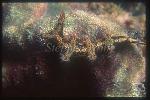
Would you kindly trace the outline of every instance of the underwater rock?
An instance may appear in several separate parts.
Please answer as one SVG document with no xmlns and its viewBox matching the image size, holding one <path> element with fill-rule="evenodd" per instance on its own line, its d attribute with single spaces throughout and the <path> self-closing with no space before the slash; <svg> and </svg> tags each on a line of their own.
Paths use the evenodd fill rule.
<svg viewBox="0 0 150 100">
<path fill-rule="evenodd" d="M 70 96 L 74 97 L 75 96 L 81 97 L 86 96 L 90 97 L 111 96 L 140 96 L 142 95 L 132 88 L 135 82 L 140 83 L 137 73 L 142 73 L 145 66 L 144 63 L 144 59 L 137 45 L 138 43 L 141 45 L 146 44 L 133 38 L 132 38 L 126 33 L 127 31 L 120 25 L 118 23 L 107 17 L 98 17 L 91 13 L 79 10 L 74 11 L 66 11 L 68 12 L 61 11 L 59 15 L 53 18 L 51 18 L 44 16 L 41 18 L 37 19 L 33 17 L 34 23 L 26 24 L 30 19 L 30 14 L 23 17 L 27 17 L 28 21 L 22 20 L 21 18 L 17 25 L 13 25 L 11 21 L 8 23 L 4 23 L 3 30 L 2 46 L 3 50 L 3 67 L 2 65 L 3 90 L 2 92 L 4 96 L 46 96 L 55 97 Z M 20 5 L 19 4 L 11 6 L 10 13 L 5 16 L 11 17 L 15 17 L 22 16 L 20 9 L 15 9 Z M 45 10 L 48 9 L 46 5 L 41 3 L 41 8 L 42 10 L 39 15 L 35 14 L 37 12 L 33 10 L 33 16 L 37 16 L 40 17 Z M 119 84 L 119 86 L 122 90 L 116 92 L 118 88 L 116 85 Z M 18 11 L 20 15 L 13 15 L 15 11 Z M 20 26 L 23 22 L 26 26 Z M 127 87 L 128 83 L 131 86 Z M 123 94 L 118 94 L 120 92 Z M 26 4 L 23 6 L 27 6 Z"/>
</svg>

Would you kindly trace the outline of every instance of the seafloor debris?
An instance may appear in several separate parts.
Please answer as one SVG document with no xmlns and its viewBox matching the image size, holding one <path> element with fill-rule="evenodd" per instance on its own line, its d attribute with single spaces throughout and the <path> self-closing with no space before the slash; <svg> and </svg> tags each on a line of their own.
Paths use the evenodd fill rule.
<svg viewBox="0 0 150 100">
<path fill-rule="evenodd" d="M 3 7 L 8 7 L 8 13 L 4 13 L 3 31 L 3 46 L 2 44 L 3 52 L 2 80 L 3 82 L 3 95 L 8 96 L 93 96 L 131 96 L 145 96 L 145 87 L 143 83 L 145 78 L 145 60 L 140 49 L 141 49 L 139 45 L 145 45 L 143 37 L 138 38 L 134 38 L 130 36 L 127 30 L 115 21 L 106 16 L 98 16 L 86 11 L 78 10 L 62 11 L 55 17 L 46 16 L 45 13 L 50 5 L 41 3 L 42 4 L 32 4 L 28 3 L 26 4 L 22 3 L 20 4 L 16 3 L 8 4 L 4 3 Z M 38 7 L 40 8 L 34 8 L 34 6 Z"/>
</svg>

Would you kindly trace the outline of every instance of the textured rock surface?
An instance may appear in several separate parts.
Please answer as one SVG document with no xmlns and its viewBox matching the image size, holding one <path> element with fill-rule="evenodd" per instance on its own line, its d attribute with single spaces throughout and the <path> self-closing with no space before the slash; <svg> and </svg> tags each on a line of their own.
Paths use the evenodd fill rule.
<svg viewBox="0 0 150 100">
<path fill-rule="evenodd" d="M 60 4 L 50 4 L 42 3 L 38 4 L 34 3 L 33 4 L 29 3 L 26 4 L 22 3 L 5 4 L 2 7 L 7 8 L 3 16 L 4 20 L 3 25 L 3 46 L 2 44 L 3 52 L 2 76 L 3 88 L 3 95 L 6 96 L 76 96 L 87 96 L 91 97 L 106 96 L 145 96 L 144 84 L 143 84 L 145 77 L 145 60 L 140 49 L 141 49 L 139 45 L 143 45 L 144 43 L 142 39 L 136 39 L 130 36 L 129 35 L 127 30 L 116 21 L 113 20 L 107 16 L 99 16 L 92 13 L 80 10 L 71 10 Z M 59 13 L 54 13 L 53 9 L 57 9 Z M 142 86 L 142 88 L 138 88 L 138 84 Z M 50 14 L 47 12 L 51 9 Z M 60 11 L 60 9 L 64 9 L 64 11 Z M 138 41 L 140 44 L 137 45 Z"/>
</svg>

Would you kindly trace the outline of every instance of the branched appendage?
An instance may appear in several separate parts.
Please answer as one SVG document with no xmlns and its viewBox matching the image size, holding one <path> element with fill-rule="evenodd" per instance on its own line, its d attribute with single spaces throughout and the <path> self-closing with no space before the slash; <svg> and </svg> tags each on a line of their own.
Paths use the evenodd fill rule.
<svg viewBox="0 0 150 100">
<path fill-rule="evenodd" d="M 69 42 L 71 43 L 63 43 L 63 45 L 61 45 L 65 48 L 65 52 L 61 55 L 63 56 L 61 57 L 63 61 L 69 61 L 71 56 L 75 51 L 76 47 L 76 40 L 77 36 L 74 34 L 70 37 L 69 41 L 70 40 Z"/>
<path fill-rule="evenodd" d="M 62 37 L 59 35 L 55 35 L 55 37 L 58 43 L 58 47 L 59 46 L 61 45 L 63 41 L 62 42 Z"/>
<path fill-rule="evenodd" d="M 66 49 L 66 43 L 65 45 L 64 40 L 63 30 L 64 26 L 65 14 L 62 10 L 61 12 L 58 19 L 56 24 L 55 25 L 53 31 L 52 29 L 50 33 L 49 34 L 48 32 L 49 36 L 48 42 L 50 40 L 51 42 L 51 40 L 55 43 L 53 44 L 55 47 L 55 49 L 59 48 L 60 50 L 60 52 L 57 52 L 61 54 L 63 51 L 64 53 L 63 49 Z"/>
<path fill-rule="evenodd" d="M 63 34 L 63 30 L 65 17 L 65 14 L 62 10 L 58 19 L 58 21 L 54 29 L 55 33 L 60 35 L 60 37 L 61 37 L 65 36 Z"/>
<path fill-rule="evenodd" d="M 84 45 L 85 45 L 86 51 L 88 55 L 88 58 L 91 60 L 95 60 L 96 57 L 95 52 L 95 45 L 93 44 L 88 36 L 86 36 L 85 39 L 85 41 L 83 41 Z"/>
<path fill-rule="evenodd" d="M 61 45 L 63 41 L 62 42 L 64 35 L 63 34 L 63 30 L 65 17 L 65 13 L 62 11 L 60 14 L 60 15 L 57 22 L 54 27 L 54 28 L 50 33 L 50 38 L 55 38 L 59 46 Z"/>
<path fill-rule="evenodd" d="M 128 42 L 137 44 L 146 45 L 146 43 L 141 41 L 141 42 L 135 39 L 129 37 L 121 36 L 113 36 L 111 37 L 115 42 L 119 42 L 128 41 Z"/>
</svg>

